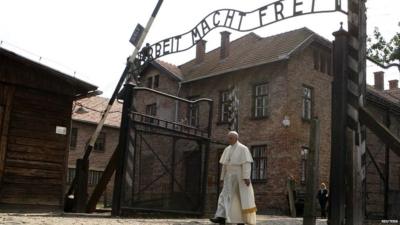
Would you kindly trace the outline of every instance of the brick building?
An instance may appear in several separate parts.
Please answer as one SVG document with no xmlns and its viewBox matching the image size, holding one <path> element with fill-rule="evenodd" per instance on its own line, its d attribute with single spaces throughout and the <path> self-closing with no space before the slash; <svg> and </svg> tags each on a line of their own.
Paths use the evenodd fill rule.
<svg viewBox="0 0 400 225">
<path fill-rule="evenodd" d="M 318 180 L 329 184 L 331 116 L 331 83 L 333 79 L 331 72 L 331 43 L 308 29 L 304 28 L 264 38 L 251 33 L 230 43 L 228 32 L 221 32 L 221 47 L 206 53 L 204 40 L 197 44 L 196 58 L 178 67 L 162 61 L 154 61 L 146 69 L 140 79 L 141 85 L 174 95 L 189 99 L 210 98 L 214 100 L 214 109 L 212 129 L 212 139 L 217 142 L 224 142 L 228 127 L 228 116 L 229 93 L 234 89 L 239 100 L 239 126 L 240 140 L 250 148 L 255 160 L 252 176 L 258 210 L 262 213 L 287 213 L 286 182 L 288 175 L 295 178 L 297 191 L 304 191 L 306 157 L 305 153 L 308 145 L 309 119 L 317 116 L 321 122 L 320 175 Z M 400 179 L 400 159 L 389 150 L 385 150 L 384 144 L 371 131 L 367 130 L 367 147 L 373 157 L 367 156 L 366 213 L 371 218 L 385 215 L 385 183 L 380 176 L 389 176 L 387 214 L 394 215 L 398 210 Z M 136 110 L 141 113 L 201 129 L 205 128 L 207 109 L 201 105 L 195 106 L 184 105 L 153 94 L 139 94 L 135 98 Z M 390 117 L 390 128 L 394 134 L 399 135 L 400 93 L 397 80 L 389 81 L 390 90 L 384 90 L 383 73 L 378 71 L 375 75 L 375 86 L 367 86 L 367 108 L 385 124 Z M 89 138 L 99 119 L 99 113 L 106 104 L 106 100 L 99 97 L 95 97 L 78 102 L 74 111 L 72 127 L 78 130 L 77 139 L 72 138 L 71 146 L 77 146 L 70 151 L 69 166 L 72 174 L 76 158 L 83 155 L 84 144 Z M 158 177 L 165 172 L 145 144 L 141 142 L 138 151 L 149 152 L 140 156 L 137 169 L 140 176 L 134 178 L 140 189 L 150 188 L 149 192 L 143 191 L 137 198 L 144 201 L 153 198 L 164 199 L 161 204 L 170 205 L 165 194 L 169 191 L 170 179 L 166 176 L 153 183 L 153 177 Z M 185 162 L 177 166 L 175 177 L 190 192 L 195 192 L 200 180 L 195 178 L 199 173 L 195 154 L 196 144 L 189 141 L 176 141 L 175 146 L 185 150 L 177 152 Z M 208 161 L 208 170 L 206 212 L 213 213 L 220 188 L 218 160 L 224 146 L 212 144 Z M 94 151 L 91 157 L 90 167 L 92 171 L 102 171 L 118 142 L 119 113 L 115 113 L 109 120 L 105 129 L 106 137 L 106 150 L 99 152 Z M 169 148 L 171 144 L 168 139 L 150 135 L 145 136 L 164 163 L 171 164 Z M 111 200 L 113 180 L 107 188 L 106 200 Z M 81 106 L 85 106 L 90 113 L 80 114 Z M 89 184 L 96 183 L 90 175 Z M 175 193 L 177 199 L 183 199 L 182 195 Z M 121 111 L 119 104 L 117 109 L 111 111 Z"/>
<path fill-rule="evenodd" d="M 82 99 L 74 103 L 73 110 L 71 130 L 70 148 L 68 162 L 68 170 L 67 183 L 70 184 L 75 174 L 76 160 L 83 157 L 86 143 L 88 142 L 97 125 L 100 120 L 102 111 L 105 109 L 108 103 L 108 99 L 98 96 Z M 105 124 L 96 142 L 93 150 L 89 158 L 89 170 L 88 181 L 89 195 L 98 182 L 106 166 L 118 143 L 119 135 L 119 130 L 122 108 L 122 104 L 116 102 L 112 107 L 110 113 L 105 122 Z M 110 205 L 112 198 L 113 185 L 114 179 L 111 179 L 101 201 L 106 206 Z"/>
<path fill-rule="evenodd" d="M 229 41 L 229 32 L 221 32 L 221 47 L 206 53 L 206 41 L 198 41 L 196 48 L 196 58 L 178 67 L 161 61 L 154 62 L 144 72 L 141 77 L 141 83 L 145 86 L 190 99 L 205 97 L 214 100 L 214 109 L 212 129 L 212 140 L 224 142 L 228 127 L 228 97 L 231 90 L 235 88 L 239 102 L 239 111 L 238 115 L 240 140 L 250 148 L 255 160 L 252 176 L 256 197 L 257 206 L 260 212 L 288 212 L 288 203 L 286 197 L 286 182 L 289 175 L 295 178 L 299 190 L 304 189 L 306 159 L 304 153 L 308 145 L 310 122 L 311 117 L 318 117 L 321 122 L 320 182 L 329 182 L 330 150 L 331 81 L 331 43 L 307 28 L 292 31 L 264 38 L 252 33 L 233 41 Z M 202 107 L 194 107 L 182 114 L 182 108 L 151 95 L 137 96 L 136 110 L 164 119 L 202 128 L 206 113 Z M 208 161 L 208 175 L 206 211 L 211 212 L 215 209 L 218 192 L 218 159 L 224 146 L 212 145 Z M 150 173 L 154 175 L 156 169 L 150 169 Z"/>
</svg>

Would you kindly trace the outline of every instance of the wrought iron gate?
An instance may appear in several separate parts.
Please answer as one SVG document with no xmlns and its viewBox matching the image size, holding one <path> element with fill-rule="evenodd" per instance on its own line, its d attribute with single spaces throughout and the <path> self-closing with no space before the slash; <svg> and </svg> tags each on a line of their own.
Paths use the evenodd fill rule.
<svg viewBox="0 0 400 225">
<path fill-rule="evenodd" d="M 135 87 L 135 110 L 129 113 L 129 128 L 127 146 L 124 159 L 125 169 L 123 175 L 121 206 L 122 213 L 143 211 L 150 212 L 172 212 L 188 214 L 203 214 L 207 179 L 207 161 L 209 148 L 212 105 L 212 101 L 207 99 L 200 99 L 196 101 L 191 101 L 146 88 Z M 165 109 L 171 110 L 170 102 L 177 106 L 175 116 L 165 116 L 169 114 L 166 110 L 159 116 L 138 100 L 143 96 L 147 99 L 152 98 L 156 101 L 161 102 L 159 108 L 163 111 L 162 104 L 166 105 Z M 198 118 L 196 124 L 192 124 L 185 119 L 194 109 L 200 112 L 204 112 L 203 117 L 198 113 Z M 148 92 L 144 95 L 139 95 L 141 92 Z"/>
</svg>

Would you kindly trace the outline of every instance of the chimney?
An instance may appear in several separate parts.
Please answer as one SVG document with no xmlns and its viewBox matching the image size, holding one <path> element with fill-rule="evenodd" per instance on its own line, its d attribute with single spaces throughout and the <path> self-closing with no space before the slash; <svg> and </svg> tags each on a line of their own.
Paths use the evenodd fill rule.
<svg viewBox="0 0 400 225">
<path fill-rule="evenodd" d="M 384 90 L 384 72 L 382 71 L 377 71 L 379 72 L 374 72 L 374 77 L 375 81 L 374 85 L 375 89 L 382 91 Z"/>
<path fill-rule="evenodd" d="M 230 46 L 230 35 L 231 33 L 227 31 L 223 31 L 222 33 L 221 31 L 221 42 L 220 55 L 220 59 L 223 59 L 229 56 Z"/>
<path fill-rule="evenodd" d="M 398 89 L 398 80 L 389 80 L 389 89 L 392 90 Z"/>
<path fill-rule="evenodd" d="M 206 42 L 208 41 L 203 40 L 199 40 L 196 45 L 196 63 L 201 63 L 204 61 L 206 46 Z"/>
</svg>

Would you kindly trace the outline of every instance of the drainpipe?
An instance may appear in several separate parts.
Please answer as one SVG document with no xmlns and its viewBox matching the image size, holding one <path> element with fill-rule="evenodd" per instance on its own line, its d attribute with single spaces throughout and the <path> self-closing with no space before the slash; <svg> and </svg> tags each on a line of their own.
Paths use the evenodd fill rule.
<svg viewBox="0 0 400 225">
<path fill-rule="evenodd" d="M 178 110 L 179 104 L 178 100 L 175 100 L 175 122 L 178 122 Z M 181 88 L 182 84 L 180 81 L 178 84 L 178 89 L 176 95 L 176 96 L 180 96 L 179 95 Z"/>
</svg>

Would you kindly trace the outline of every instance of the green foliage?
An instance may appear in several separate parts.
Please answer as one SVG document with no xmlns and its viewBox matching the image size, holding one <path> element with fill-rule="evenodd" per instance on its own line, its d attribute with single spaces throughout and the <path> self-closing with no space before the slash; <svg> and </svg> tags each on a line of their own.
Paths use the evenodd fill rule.
<svg viewBox="0 0 400 225">
<path fill-rule="evenodd" d="M 369 57 L 380 63 L 384 65 L 395 66 L 400 69 L 400 32 L 398 32 L 388 41 L 385 40 L 377 27 L 375 27 L 373 34 L 373 38 L 369 37 L 367 40 L 368 46 L 367 53 Z M 399 26 L 400 28 L 400 21 Z"/>
</svg>

